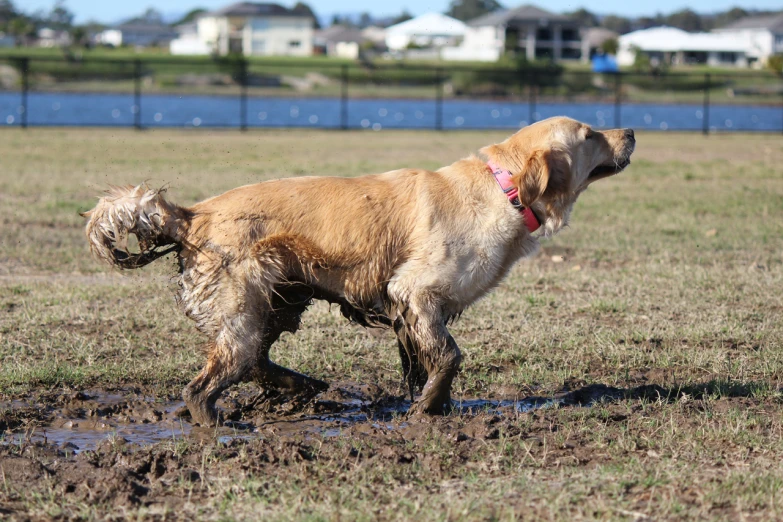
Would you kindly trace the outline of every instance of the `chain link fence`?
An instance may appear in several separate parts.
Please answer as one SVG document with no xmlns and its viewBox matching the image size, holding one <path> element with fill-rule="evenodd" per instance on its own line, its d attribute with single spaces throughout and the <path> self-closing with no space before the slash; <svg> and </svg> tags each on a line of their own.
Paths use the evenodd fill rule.
<svg viewBox="0 0 783 522">
<path fill-rule="evenodd" d="M 534 64 L 513 68 L 494 65 L 472 66 L 445 63 L 429 64 L 340 62 L 323 59 L 290 60 L 159 56 L 135 59 L 60 57 L 0 57 L 0 126 L 43 126 L 223 127 L 244 129 L 260 127 L 298 127 L 348 129 L 494 129 L 517 128 L 551 116 L 567 115 L 601 128 L 626 126 L 642 129 L 717 132 L 746 131 L 783 132 L 783 78 L 773 73 L 744 71 L 729 72 L 601 73 Z"/>
</svg>

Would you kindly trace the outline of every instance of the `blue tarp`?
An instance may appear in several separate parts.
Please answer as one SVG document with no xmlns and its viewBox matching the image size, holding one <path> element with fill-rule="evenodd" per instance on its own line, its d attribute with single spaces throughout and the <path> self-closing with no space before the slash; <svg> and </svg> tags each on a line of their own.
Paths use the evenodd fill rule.
<svg viewBox="0 0 783 522">
<path fill-rule="evenodd" d="M 592 59 L 592 71 L 599 73 L 609 73 L 618 72 L 618 66 L 614 56 L 606 54 L 597 54 Z"/>
</svg>

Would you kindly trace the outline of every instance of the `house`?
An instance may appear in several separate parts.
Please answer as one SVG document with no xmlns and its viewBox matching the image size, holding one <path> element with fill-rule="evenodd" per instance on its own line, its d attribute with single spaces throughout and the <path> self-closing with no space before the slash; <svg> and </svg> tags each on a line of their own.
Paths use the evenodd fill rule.
<svg viewBox="0 0 783 522">
<path fill-rule="evenodd" d="M 618 38 L 619 34 L 606 28 L 596 27 L 583 29 L 581 37 L 582 42 L 581 53 L 581 60 L 588 63 L 594 56 L 603 54 L 603 46 L 605 42 Z"/>
<path fill-rule="evenodd" d="M 5 33 L 0 32 L 0 48 L 5 47 L 14 47 L 16 42 L 14 37 L 10 35 L 6 35 Z"/>
<path fill-rule="evenodd" d="M 767 59 L 774 54 L 783 53 L 783 13 L 773 16 L 759 16 L 747 17 L 721 28 L 714 29 L 713 33 L 727 37 L 738 38 L 745 41 L 745 50 L 748 61 L 766 63 Z"/>
<path fill-rule="evenodd" d="M 201 16 L 197 21 L 197 30 L 198 38 L 213 54 L 226 55 L 233 52 L 249 56 L 309 56 L 313 54 L 314 19 L 310 14 L 271 3 L 240 2 Z"/>
<path fill-rule="evenodd" d="M 712 66 L 747 66 L 745 38 L 714 33 L 689 33 L 677 28 L 662 26 L 632 32 L 618 37 L 619 49 L 617 59 L 619 66 L 634 65 L 637 53 L 641 52 L 648 56 L 653 64 L 657 63 L 669 65 L 704 64 Z"/>
<path fill-rule="evenodd" d="M 439 13 L 431 12 L 393 26 L 387 27 L 385 35 L 385 43 L 389 50 L 396 51 L 402 51 L 410 47 L 429 48 L 439 48 L 457 45 L 463 38 L 467 28 L 466 24 L 461 21 Z"/>
<path fill-rule="evenodd" d="M 459 47 L 444 50 L 443 59 L 461 60 L 495 61 L 508 51 L 520 54 L 529 60 L 548 59 L 556 61 L 580 58 L 582 54 L 579 22 L 567 16 L 553 13 L 532 5 L 524 5 L 513 9 L 499 10 L 470 21 L 462 43 Z"/>
<path fill-rule="evenodd" d="M 175 27 L 178 37 L 170 42 L 169 47 L 171 55 L 206 55 L 210 54 L 212 50 L 210 46 L 199 38 L 197 21 L 182 24 Z"/>
<path fill-rule="evenodd" d="M 354 59 L 358 58 L 362 45 L 370 41 L 363 35 L 362 31 L 356 28 L 336 24 L 324 29 L 316 32 L 314 38 L 314 44 L 316 49 L 322 54 L 335 57 Z"/>
<path fill-rule="evenodd" d="M 48 48 L 63 47 L 69 46 L 72 42 L 71 36 L 68 31 L 51 29 L 53 28 L 44 27 L 38 30 L 37 35 L 37 43 L 38 47 Z"/>
<path fill-rule="evenodd" d="M 168 25 L 157 19 L 136 18 L 96 34 L 96 43 L 118 47 L 123 45 L 128 46 L 144 47 L 165 46 L 178 36 L 176 31 Z"/>
</svg>

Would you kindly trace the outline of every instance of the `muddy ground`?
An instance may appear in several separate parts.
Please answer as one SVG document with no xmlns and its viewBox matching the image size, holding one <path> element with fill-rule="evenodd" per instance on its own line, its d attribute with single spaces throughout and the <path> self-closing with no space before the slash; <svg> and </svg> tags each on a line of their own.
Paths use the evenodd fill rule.
<svg viewBox="0 0 783 522">
<path fill-rule="evenodd" d="M 408 417 L 395 337 L 346 324 L 337 311 L 321 304 L 308 311 L 297 335 L 284 335 L 271 350 L 275 362 L 331 383 L 330 390 L 309 401 L 263 393 L 251 383 L 229 389 L 219 403 L 227 424 L 217 429 L 194 429 L 182 407 L 180 390 L 204 365 L 203 340 L 174 303 L 176 263 L 169 258 L 127 275 L 109 271 L 90 258 L 78 213 L 91 207 L 103 186 L 148 180 L 155 186 L 168 185 L 171 200 L 186 204 L 243 184 L 292 175 L 356 175 L 410 166 L 437 168 L 504 137 L 508 133 L 352 132 L 211 132 L 33 129 L 2 132 L 0 151 L 0 520 L 21 520 L 783 520 L 783 143 L 778 136 L 638 134 L 634 163 L 622 175 L 597 184 L 579 198 L 569 228 L 545 242 L 538 256 L 520 263 L 491 295 L 471 307 L 450 329 L 465 358 L 453 388 L 454 410 L 444 417 Z"/>
</svg>

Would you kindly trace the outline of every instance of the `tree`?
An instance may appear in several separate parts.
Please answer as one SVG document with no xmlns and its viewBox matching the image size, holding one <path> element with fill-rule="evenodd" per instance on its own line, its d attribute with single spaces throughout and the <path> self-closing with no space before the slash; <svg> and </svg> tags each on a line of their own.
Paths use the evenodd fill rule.
<svg viewBox="0 0 783 522">
<path fill-rule="evenodd" d="M 697 13 L 690 9 L 687 8 L 671 14 L 666 17 L 666 24 L 689 32 L 700 32 L 703 28 L 702 19 Z"/>
<path fill-rule="evenodd" d="M 58 0 L 46 18 L 45 23 L 51 28 L 57 30 L 67 30 L 71 28 L 74 16 L 65 6 L 64 0 Z"/>
<path fill-rule="evenodd" d="M 587 27 L 594 27 L 599 25 L 598 19 L 595 14 L 583 8 L 577 10 L 570 13 L 566 13 L 569 17 L 578 22 L 580 26 Z"/>
<path fill-rule="evenodd" d="M 86 27 L 82 26 L 75 26 L 71 29 L 70 33 L 73 45 L 78 46 L 85 46 L 87 43 L 87 31 Z"/>
<path fill-rule="evenodd" d="M 624 34 L 631 31 L 631 21 L 627 18 L 611 15 L 604 17 L 600 25 L 605 28 L 613 31 L 620 34 Z"/>
<path fill-rule="evenodd" d="M 36 31 L 35 26 L 30 19 L 24 16 L 18 16 L 10 21 L 8 25 L 8 30 L 11 35 L 15 37 L 15 42 L 17 46 L 27 45 L 28 41 L 34 37 L 35 37 Z"/>
<path fill-rule="evenodd" d="M 605 54 L 616 56 L 619 49 L 619 41 L 615 38 L 610 38 L 601 43 L 601 48 Z"/>
<path fill-rule="evenodd" d="M 189 11 L 180 19 L 176 22 L 171 25 L 177 26 L 178 25 L 187 24 L 195 22 L 198 17 L 202 14 L 207 12 L 207 9 L 201 8 L 194 8 Z"/>
<path fill-rule="evenodd" d="M 368 12 L 364 12 L 360 14 L 359 23 L 359 27 L 361 28 L 365 28 L 373 24 L 373 20 L 371 16 Z"/>
<path fill-rule="evenodd" d="M 312 8 L 307 4 L 303 2 L 298 2 L 294 5 L 293 10 L 294 12 L 312 17 L 314 21 L 314 29 L 320 29 L 321 27 L 318 17 Z"/>
<path fill-rule="evenodd" d="M 156 25 L 163 25 L 163 17 L 160 11 L 154 8 L 150 7 L 145 11 L 141 17 L 141 21 Z"/>
<path fill-rule="evenodd" d="M 501 4 L 496 0 L 452 0 L 446 14 L 459 20 L 466 21 L 474 19 L 486 14 L 502 8 Z"/>
<path fill-rule="evenodd" d="M 10 21 L 18 16 L 18 14 L 11 0 L 0 0 L 0 29 L 5 29 Z"/>
<path fill-rule="evenodd" d="M 395 25 L 412 19 L 413 17 L 407 10 L 403 10 L 400 15 L 399 15 L 392 19 L 390 25 Z"/>
</svg>

